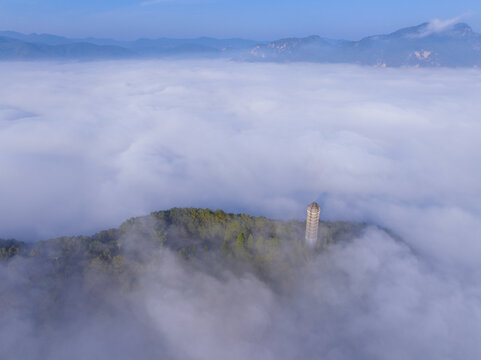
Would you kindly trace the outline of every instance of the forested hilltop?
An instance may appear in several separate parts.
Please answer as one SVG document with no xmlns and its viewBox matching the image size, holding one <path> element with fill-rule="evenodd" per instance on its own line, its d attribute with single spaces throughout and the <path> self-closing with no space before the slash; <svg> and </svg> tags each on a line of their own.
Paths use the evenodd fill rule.
<svg viewBox="0 0 481 360">
<path fill-rule="evenodd" d="M 13 240 L 0 240 L 0 262 L 7 264 L 18 258 L 50 268 L 47 275 L 58 279 L 82 276 L 93 271 L 108 275 L 112 281 L 133 282 L 141 267 L 156 259 L 164 249 L 177 253 L 179 257 L 198 266 L 209 267 L 221 263 L 234 271 L 243 271 L 247 269 L 264 279 L 273 279 L 281 266 L 286 269 L 300 265 L 309 257 L 333 243 L 354 238 L 362 232 L 366 225 L 352 222 L 320 222 L 317 247 L 313 250 L 306 248 L 304 241 L 305 223 L 297 220 L 279 221 L 242 214 L 233 214 L 218 210 L 186 208 L 174 208 L 169 210 L 154 212 L 147 216 L 132 218 L 121 224 L 119 228 L 102 231 L 92 236 L 81 236 L 63 237 L 30 243 Z"/>
<path fill-rule="evenodd" d="M 207 273 L 216 277 L 223 277 L 226 272 L 234 275 L 251 274 L 276 291 L 285 291 L 290 288 L 295 272 L 311 258 L 334 243 L 351 239 L 361 234 L 367 225 L 347 222 L 320 222 L 318 242 L 316 249 L 309 249 L 304 244 L 305 223 L 300 221 L 278 221 L 241 214 L 231 214 L 218 210 L 186 208 L 174 208 L 169 210 L 154 212 L 147 216 L 132 218 L 121 224 L 119 228 L 102 231 L 92 236 L 63 237 L 31 243 L 0 239 L 0 269 L 8 275 L 3 284 L 5 290 L 0 297 L 0 306 L 9 308 L 22 306 L 21 298 L 34 298 L 33 302 L 23 303 L 29 309 L 21 309 L 22 313 L 33 313 L 33 317 L 52 319 L 52 314 L 61 314 L 63 307 L 80 305 L 71 299 L 73 293 L 82 298 L 96 299 L 96 305 L 109 298 L 112 291 L 122 293 L 134 291 L 144 274 L 163 261 L 163 257 L 173 255 L 191 271 Z"/>
<path fill-rule="evenodd" d="M 219 289 L 235 285 L 233 292 L 246 288 L 270 289 L 269 293 L 282 295 L 279 299 L 295 296 L 297 286 L 311 260 L 330 248 L 330 244 L 344 242 L 362 235 L 368 225 L 348 222 L 320 222 L 318 242 L 314 250 L 304 245 L 305 221 L 278 221 L 241 214 L 231 214 L 218 210 L 183 208 L 175 208 L 130 219 L 121 224 L 118 228 L 102 231 L 92 236 L 63 237 L 31 243 L 0 239 L 0 322 L 11 328 L 21 325 L 26 334 L 32 344 L 32 359 L 49 358 L 50 352 L 56 349 L 51 339 L 66 337 L 63 332 L 79 333 L 90 326 L 97 330 L 103 326 L 109 327 L 108 335 L 99 337 L 105 341 L 105 336 L 124 334 L 127 330 L 111 330 L 123 324 L 136 327 L 141 332 L 138 336 L 145 342 L 151 332 L 145 323 L 143 301 L 161 296 L 166 303 L 184 301 L 191 305 L 192 297 L 210 296 L 215 300 Z M 151 339 L 154 348 L 162 346 L 155 339 Z"/>
<path fill-rule="evenodd" d="M 183 259 L 200 258 L 210 253 L 219 253 L 227 258 L 252 263 L 263 263 L 276 257 L 276 253 L 287 246 L 295 248 L 299 255 L 320 251 L 328 245 L 343 240 L 347 240 L 359 235 L 366 225 L 352 222 L 330 222 L 320 221 L 318 241 L 315 249 L 305 249 L 304 242 L 305 223 L 297 220 L 281 221 L 241 214 L 227 213 L 221 210 L 186 208 L 174 208 L 164 211 L 153 212 L 149 215 L 128 219 L 117 228 L 101 231 L 91 236 L 66 236 L 32 243 L 0 239 L 0 261 L 4 262 L 16 257 L 37 258 L 63 265 L 74 262 L 78 265 L 87 266 L 119 266 L 126 261 L 139 261 L 132 253 L 132 244 L 137 243 L 139 248 L 133 253 L 148 249 L 150 253 L 167 249 L 177 252 Z M 129 251 L 125 251 L 125 241 L 130 242 Z"/>
</svg>

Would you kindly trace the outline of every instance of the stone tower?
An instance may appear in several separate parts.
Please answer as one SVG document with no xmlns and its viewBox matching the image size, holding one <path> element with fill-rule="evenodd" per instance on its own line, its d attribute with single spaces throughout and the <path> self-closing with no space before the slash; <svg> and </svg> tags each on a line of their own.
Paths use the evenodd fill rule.
<svg viewBox="0 0 481 360">
<path fill-rule="evenodd" d="M 312 202 L 307 208 L 306 231 L 305 238 L 307 245 L 311 247 L 315 247 L 317 243 L 317 236 L 318 232 L 319 220 L 321 208 L 316 202 Z"/>
</svg>

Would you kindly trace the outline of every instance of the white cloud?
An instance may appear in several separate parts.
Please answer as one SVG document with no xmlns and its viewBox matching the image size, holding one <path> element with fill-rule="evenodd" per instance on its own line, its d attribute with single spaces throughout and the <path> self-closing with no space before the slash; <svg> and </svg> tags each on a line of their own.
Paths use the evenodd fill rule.
<svg viewBox="0 0 481 360">
<path fill-rule="evenodd" d="M 480 73 L 475 70 L 376 70 L 351 66 L 333 66 L 310 64 L 271 65 L 221 62 L 113 62 L 81 64 L 0 64 L 6 84 L 0 90 L 2 112 L 0 140 L 2 172 L 0 176 L 2 200 L 0 208 L 2 236 L 23 236 L 30 230 L 37 237 L 86 232 L 118 224 L 125 218 L 172 206 L 209 206 L 286 218 L 303 216 L 305 203 L 320 197 L 334 207 L 325 211 L 325 217 L 365 217 L 367 212 L 381 222 L 386 207 L 450 209 L 457 208 L 477 217 L 480 173 L 473 165 L 480 151 L 476 142 L 480 125 L 477 121 Z M 346 203 L 347 210 L 337 206 L 341 201 Z"/>
<path fill-rule="evenodd" d="M 411 248 L 373 229 L 352 244 L 336 246 L 319 258 L 299 280 L 298 296 L 282 300 L 254 278 L 218 280 L 205 274 L 188 274 L 173 261 L 163 262 L 133 300 L 133 309 L 120 319 L 95 318 L 93 323 L 68 325 L 69 341 L 62 341 L 62 334 L 46 332 L 43 336 L 59 337 L 49 358 L 64 358 L 77 348 L 76 357 L 111 350 L 110 357 L 130 359 L 135 349 L 144 349 L 143 358 L 159 358 L 157 350 L 174 358 L 256 358 L 271 359 L 314 358 L 337 359 L 473 358 L 479 354 L 481 314 L 480 300 L 481 169 L 479 165 L 481 71 L 470 69 L 375 69 L 347 66 L 308 64 L 255 64 L 218 61 L 147 61 L 70 64 L 28 63 L 0 63 L 3 83 L 0 92 L 0 236 L 39 237 L 85 233 L 117 225 L 128 217 L 174 206 L 221 208 L 283 218 L 304 216 L 306 203 L 317 199 L 323 206 L 322 218 L 372 221 L 395 230 Z M 6 350 L 29 352 L 34 345 L 19 349 L 14 340 L 28 335 L 29 325 L 14 318 L 15 330 L 1 331 Z"/>
<path fill-rule="evenodd" d="M 419 34 L 419 37 L 423 37 L 428 36 L 435 33 L 440 33 L 450 29 L 456 24 L 460 22 L 463 19 L 471 14 L 467 13 L 453 18 L 444 20 L 440 19 L 434 19 L 430 21 L 424 31 Z"/>
<path fill-rule="evenodd" d="M 440 32 L 444 31 L 460 21 L 462 17 L 460 16 L 454 18 L 445 20 L 435 19 L 431 20 L 429 23 L 428 27 L 428 31 L 433 32 Z"/>
</svg>

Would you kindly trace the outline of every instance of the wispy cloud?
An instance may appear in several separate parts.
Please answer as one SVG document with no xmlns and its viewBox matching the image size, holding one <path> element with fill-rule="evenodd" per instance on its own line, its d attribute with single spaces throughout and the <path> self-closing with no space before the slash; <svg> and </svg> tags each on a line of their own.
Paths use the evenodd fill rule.
<svg viewBox="0 0 481 360">
<path fill-rule="evenodd" d="M 466 13 L 450 19 L 444 20 L 438 19 L 434 19 L 430 21 L 424 31 L 419 34 L 419 37 L 425 37 L 435 33 L 440 33 L 450 29 L 457 23 L 472 14 L 470 13 Z"/>
</svg>

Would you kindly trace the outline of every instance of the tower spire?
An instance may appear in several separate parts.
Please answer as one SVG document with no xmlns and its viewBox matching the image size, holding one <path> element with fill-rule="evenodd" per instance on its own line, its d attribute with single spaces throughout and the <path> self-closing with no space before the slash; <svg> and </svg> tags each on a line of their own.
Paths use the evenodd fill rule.
<svg viewBox="0 0 481 360">
<path fill-rule="evenodd" d="M 317 244 L 317 240 L 319 220 L 321 208 L 316 202 L 312 202 L 307 208 L 306 229 L 305 237 L 306 243 L 309 247 L 313 248 Z"/>
</svg>

